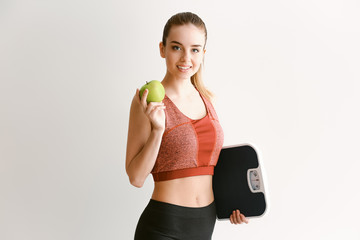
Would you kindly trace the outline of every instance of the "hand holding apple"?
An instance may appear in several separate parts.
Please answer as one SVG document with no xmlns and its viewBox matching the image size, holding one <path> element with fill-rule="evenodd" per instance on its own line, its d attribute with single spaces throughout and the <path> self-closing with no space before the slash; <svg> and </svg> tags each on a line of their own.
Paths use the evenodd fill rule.
<svg viewBox="0 0 360 240">
<path fill-rule="evenodd" d="M 165 90 L 163 86 L 160 81 L 154 80 L 153 80 L 149 82 L 145 82 L 147 83 L 141 87 L 140 92 L 140 98 L 141 98 L 146 88 L 147 89 L 148 89 L 147 103 L 152 102 L 160 102 L 164 99 L 165 95 Z"/>
</svg>

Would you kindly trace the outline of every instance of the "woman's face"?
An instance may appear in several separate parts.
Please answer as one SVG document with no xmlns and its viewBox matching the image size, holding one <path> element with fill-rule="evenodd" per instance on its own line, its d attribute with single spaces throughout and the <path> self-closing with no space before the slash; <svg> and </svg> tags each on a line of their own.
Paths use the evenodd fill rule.
<svg viewBox="0 0 360 240">
<path fill-rule="evenodd" d="M 166 40 L 166 47 L 160 42 L 160 52 L 162 57 L 166 59 L 167 71 L 173 78 L 178 79 L 188 79 L 198 71 L 203 59 L 205 51 L 204 49 L 205 41 L 205 35 L 204 30 L 197 27 L 192 24 L 186 24 L 188 25 L 172 26 L 167 39 Z"/>
</svg>

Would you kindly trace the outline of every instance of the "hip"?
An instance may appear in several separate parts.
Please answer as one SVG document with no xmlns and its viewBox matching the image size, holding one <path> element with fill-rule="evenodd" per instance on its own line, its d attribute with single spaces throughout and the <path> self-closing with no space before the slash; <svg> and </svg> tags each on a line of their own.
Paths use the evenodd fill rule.
<svg viewBox="0 0 360 240">
<path fill-rule="evenodd" d="M 168 203 L 158 201 L 151 199 L 141 216 L 138 223 L 135 234 L 135 239 L 172 239 L 203 240 L 201 239 L 207 240 L 211 238 L 216 220 L 216 214 L 215 201 L 206 206 L 202 207 L 186 207 Z"/>
</svg>

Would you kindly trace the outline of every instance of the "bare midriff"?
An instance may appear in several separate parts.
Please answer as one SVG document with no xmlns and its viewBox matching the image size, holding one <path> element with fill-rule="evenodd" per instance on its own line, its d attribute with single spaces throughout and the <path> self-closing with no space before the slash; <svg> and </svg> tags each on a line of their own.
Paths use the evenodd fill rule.
<svg viewBox="0 0 360 240">
<path fill-rule="evenodd" d="M 207 206 L 212 203 L 214 199 L 212 187 L 212 175 L 202 175 L 198 176 L 195 176 L 175 179 L 171 180 L 155 182 L 154 193 L 153 191 L 152 199 L 177 205 L 188 207 L 202 207 Z"/>
</svg>

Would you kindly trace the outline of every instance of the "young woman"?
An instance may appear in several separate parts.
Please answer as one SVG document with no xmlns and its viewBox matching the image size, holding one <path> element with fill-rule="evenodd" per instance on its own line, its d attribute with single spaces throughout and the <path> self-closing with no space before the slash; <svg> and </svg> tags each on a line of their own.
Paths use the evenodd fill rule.
<svg viewBox="0 0 360 240">
<path fill-rule="evenodd" d="M 176 14 L 169 19 L 164 28 L 163 37 L 160 47 L 160 56 L 166 59 L 167 73 L 162 81 L 166 94 L 164 100 L 160 103 L 151 102 L 147 105 L 146 98 L 149 93 L 146 89 L 141 99 L 138 88 L 131 104 L 126 159 L 126 170 L 131 184 L 141 188 L 148 175 L 152 173 L 155 184 L 153 193 L 149 203 L 139 219 L 135 234 L 135 240 L 150 239 L 187 239 L 206 240 L 211 239 L 216 219 L 214 199 L 212 188 L 212 179 L 213 171 L 223 144 L 223 132 L 211 101 L 211 93 L 204 87 L 201 77 L 201 70 L 204 56 L 207 37 L 207 32 L 204 22 L 195 14 L 187 12 Z M 230 218 L 231 224 L 238 224 L 249 221 L 238 210 L 234 210 Z"/>
</svg>

